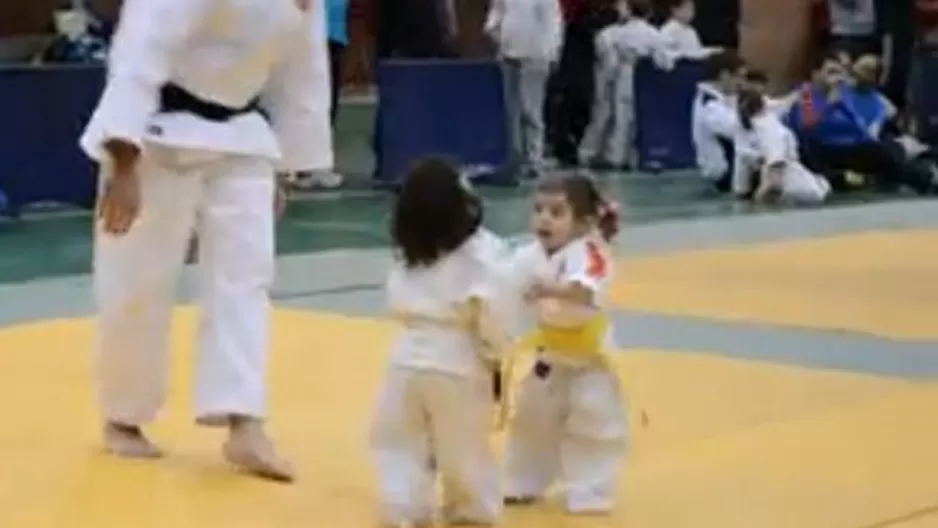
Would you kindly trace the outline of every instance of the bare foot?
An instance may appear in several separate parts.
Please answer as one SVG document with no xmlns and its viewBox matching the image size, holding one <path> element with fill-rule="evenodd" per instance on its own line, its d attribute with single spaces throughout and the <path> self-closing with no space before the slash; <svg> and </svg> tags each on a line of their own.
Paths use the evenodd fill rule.
<svg viewBox="0 0 938 528">
<path fill-rule="evenodd" d="M 106 451 L 113 455 L 126 458 L 153 459 L 162 457 L 164 453 L 144 435 L 141 429 L 136 426 L 129 426 L 113 423 L 107 423 L 104 427 L 103 434 Z"/>
<path fill-rule="evenodd" d="M 285 483 L 292 483 L 295 479 L 295 473 L 289 463 L 277 455 L 272 443 L 264 431 L 260 421 L 252 419 L 232 418 L 229 438 L 223 447 L 223 454 L 228 462 L 249 473 L 262 478 Z"/>
</svg>

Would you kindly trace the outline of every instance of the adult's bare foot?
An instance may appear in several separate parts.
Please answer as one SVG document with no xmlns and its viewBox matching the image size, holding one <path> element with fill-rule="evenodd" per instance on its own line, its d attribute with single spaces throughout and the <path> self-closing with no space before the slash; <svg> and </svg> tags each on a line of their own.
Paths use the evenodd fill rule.
<svg viewBox="0 0 938 528">
<path fill-rule="evenodd" d="M 291 465 L 285 460 L 278 456 L 272 442 L 266 434 L 260 421 L 255 419 L 245 418 L 231 418 L 229 438 L 223 447 L 223 454 L 227 461 L 238 468 L 258 477 L 284 483 L 292 483 L 295 479 L 295 473 Z"/>
<path fill-rule="evenodd" d="M 105 450 L 112 455 L 126 458 L 153 459 L 162 457 L 164 453 L 146 437 L 140 427 L 123 425 L 112 422 L 105 424 L 103 431 Z"/>
</svg>

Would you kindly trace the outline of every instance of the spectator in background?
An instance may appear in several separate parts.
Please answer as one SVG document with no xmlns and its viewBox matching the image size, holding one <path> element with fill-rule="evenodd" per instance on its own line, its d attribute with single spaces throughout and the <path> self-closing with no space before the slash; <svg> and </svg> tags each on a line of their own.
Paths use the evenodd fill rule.
<svg viewBox="0 0 938 528">
<path fill-rule="evenodd" d="M 610 0 L 582 0 L 577 10 L 568 4 L 565 14 L 567 18 L 562 51 L 557 71 L 558 99 L 555 117 L 555 127 L 552 136 L 552 148 L 554 156 L 563 166 L 574 166 L 578 164 L 578 148 L 590 120 L 595 90 L 594 65 L 597 59 L 595 40 L 598 33 L 618 20 L 619 14 Z"/>
<path fill-rule="evenodd" d="M 546 86 L 551 69 L 558 59 L 562 42 L 563 20 L 558 0 L 493 0 L 485 25 L 485 31 L 495 42 L 504 70 L 506 100 L 512 141 L 512 152 L 510 164 L 522 177 L 537 177 L 543 168 L 545 131 L 544 122 L 544 106 Z"/>
<path fill-rule="evenodd" d="M 79 6 L 65 7 L 54 12 L 54 25 L 56 36 L 51 45 L 42 53 L 41 61 L 47 63 L 98 64 L 106 62 L 107 56 L 107 45 L 104 39 L 89 34 L 91 19 L 87 11 Z"/>
<path fill-rule="evenodd" d="M 698 86 L 692 110 L 692 136 L 695 148 L 697 166 L 704 179 L 711 183 L 717 191 L 725 193 L 731 191 L 732 175 L 732 165 L 736 156 L 733 141 L 739 126 L 734 97 L 738 90 L 744 70 L 744 64 L 735 52 L 725 51 L 714 55 L 708 58 L 705 79 Z"/>
<path fill-rule="evenodd" d="M 349 43 L 348 30 L 349 0 L 327 0 L 326 4 L 327 16 L 327 24 L 332 94 L 330 110 L 331 120 L 334 126 L 337 117 L 339 97 L 342 84 L 342 60 L 346 49 Z"/>
<path fill-rule="evenodd" d="M 830 28 L 830 49 L 846 52 L 853 60 L 865 54 L 879 54 L 881 50 L 881 43 L 878 30 L 876 0 L 827 0 Z M 888 0 L 896 3 L 902 0 Z"/>
<path fill-rule="evenodd" d="M 828 55 L 820 61 L 811 81 L 800 89 L 798 98 L 786 118 L 787 124 L 797 135 L 805 164 L 815 172 L 825 175 L 835 190 L 850 189 L 848 174 L 855 173 L 873 178 L 878 187 L 884 190 L 894 190 L 904 185 L 921 194 L 933 193 L 934 183 L 931 174 L 908 162 L 904 152 L 883 141 L 880 134 L 890 110 L 881 94 L 864 86 L 855 87 L 848 80 L 848 74 L 836 56 Z"/>
<path fill-rule="evenodd" d="M 882 69 L 880 81 L 884 93 L 895 106 L 900 110 L 905 108 L 915 42 L 914 5 L 912 1 L 904 0 L 877 0 L 875 6 L 879 21 L 879 32 L 882 38 Z M 938 11 L 938 2 L 934 3 Z"/>
<path fill-rule="evenodd" d="M 649 22 L 650 6 L 645 0 L 629 0 L 621 2 L 623 21 L 604 30 L 597 38 L 597 45 L 602 60 L 597 71 L 597 83 L 601 77 L 606 84 L 605 93 L 598 91 L 595 111 L 582 143 L 580 155 L 581 162 L 596 169 L 629 170 L 637 159 L 634 152 L 635 136 L 635 70 L 639 60 L 651 59 L 657 68 L 670 71 L 674 64 L 674 57 L 669 52 L 659 30 Z"/>
<path fill-rule="evenodd" d="M 934 106 L 928 102 L 936 97 L 934 88 L 936 76 L 934 58 L 938 52 L 938 0 L 915 0 L 912 13 L 907 13 L 912 22 L 915 42 L 911 60 L 909 83 L 909 112 L 915 135 L 920 139 L 933 147 L 938 147 L 938 128 L 928 109 Z M 895 23 L 901 26 L 901 20 Z M 901 12 L 895 16 L 902 16 Z"/>
<path fill-rule="evenodd" d="M 375 66 L 384 60 L 396 58 L 444 58 L 457 56 L 456 37 L 454 33 L 453 17 L 448 0 L 374 0 L 373 25 L 373 33 L 375 40 Z M 380 139 L 380 133 L 382 126 L 381 95 L 379 90 L 372 139 L 375 164 L 373 178 L 378 180 L 383 157 L 383 150 Z"/>
<path fill-rule="evenodd" d="M 741 89 L 737 100 L 740 125 L 735 139 L 736 159 L 734 163 L 733 190 L 738 197 L 750 197 L 757 202 L 777 201 L 799 205 L 814 205 L 823 202 L 831 192 L 831 186 L 826 179 L 813 173 L 800 163 L 796 139 L 792 132 L 782 123 L 779 115 L 767 107 L 765 94 L 746 86 Z"/>
<path fill-rule="evenodd" d="M 750 68 L 746 71 L 742 87 L 748 91 L 755 93 L 761 94 L 764 99 L 766 110 L 780 116 L 786 115 L 797 97 L 797 91 L 781 97 L 774 97 L 768 94 L 769 81 L 768 76 L 764 71 Z"/>
<path fill-rule="evenodd" d="M 348 43 L 348 14 L 349 0 L 326 0 L 325 5 L 327 20 L 328 44 L 331 86 L 330 117 L 334 136 L 342 83 L 342 59 Z M 334 170 L 322 170 L 318 171 L 309 171 L 298 173 L 294 178 L 294 186 L 301 188 L 310 188 L 317 187 L 330 189 L 340 187 L 344 181 L 344 177 L 338 172 Z"/>
<path fill-rule="evenodd" d="M 456 40 L 452 25 L 452 13 L 449 8 L 448 0 L 375 0 L 375 27 L 374 31 L 377 59 L 399 58 L 431 58 L 452 57 L 457 55 L 455 47 Z"/>
</svg>

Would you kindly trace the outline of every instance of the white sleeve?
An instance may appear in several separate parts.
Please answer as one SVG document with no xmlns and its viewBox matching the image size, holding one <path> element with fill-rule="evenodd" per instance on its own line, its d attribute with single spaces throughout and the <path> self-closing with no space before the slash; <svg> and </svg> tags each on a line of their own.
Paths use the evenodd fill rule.
<svg viewBox="0 0 938 528">
<path fill-rule="evenodd" d="M 501 26 L 505 11 L 504 0 L 492 0 L 484 26 L 484 32 L 491 37 L 495 37 L 500 31 Z"/>
<path fill-rule="evenodd" d="M 577 243 L 576 247 L 571 248 L 566 258 L 560 280 L 564 284 L 577 284 L 587 289 L 595 295 L 599 293 L 603 285 L 612 273 L 612 263 L 606 250 L 600 243 L 594 240 L 587 240 Z"/>
<path fill-rule="evenodd" d="M 521 294 L 513 290 L 505 274 L 505 261 L 510 258 L 510 249 L 504 241 L 490 232 L 481 231 L 472 242 L 469 277 L 463 277 L 470 282 L 466 301 L 477 301 L 480 310 L 478 323 L 479 336 L 486 345 L 489 354 L 499 354 L 504 351 L 513 337 L 519 333 L 521 314 Z"/>
<path fill-rule="evenodd" d="M 673 69 L 679 56 L 670 46 L 667 38 L 657 29 L 649 25 L 648 30 L 645 35 L 647 49 L 649 56 L 657 67 L 664 70 L 669 70 Z"/>
<path fill-rule="evenodd" d="M 700 111 L 700 118 L 709 131 L 724 138 L 729 139 L 734 137 L 738 129 L 738 118 L 737 113 L 734 109 L 724 102 L 717 100 L 702 104 Z"/>
<path fill-rule="evenodd" d="M 771 114 L 767 114 L 754 123 L 754 129 L 757 136 L 760 150 L 766 167 L 769 167 L 790 161 L 788 138 L 782 124 Z"/>
<path fill-rule="evenodd" d="M 266 86 L 263 96 L 263 106 L 268 113 L 281 150 L 281 159 L 277 171 L 286 172 L 325 169 L 332 169 L 334 161 L 330 118 L 331 88 L 324 2 L 314 1 L 306 14 L 306 21 L 289 51 L 278 64 Z"/>
<path fill-rule="evenodd" d="M 106 86 L 81 142 L 83 148 L 89 156 L 98 161 L 105 160 L 104 144 L 113 139 L 120 139 L 141 146 L 150 119 L 158 110 L 160 88 L 170 80 L 175 58 L 184 51 L 187 43 L 200 28 L 216 0 L 132 0 L 124 3 L 110 53 Z"/>
<path fill-rule="evenodd" d="M 563 38 L 564 22 L 559 0 L 542 0 L 545 28 L 546 32 L 544 36 L 547 48 L 547 55 L 553 60 L 557 60 L 560 54 L 563 42 Z"/>
</svg>

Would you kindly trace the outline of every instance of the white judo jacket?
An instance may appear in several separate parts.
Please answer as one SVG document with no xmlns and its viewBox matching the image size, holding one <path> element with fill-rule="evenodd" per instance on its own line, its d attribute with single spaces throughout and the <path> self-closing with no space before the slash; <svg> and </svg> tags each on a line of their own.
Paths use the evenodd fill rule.
<svg viewBox="0 0 938 528">
<path fill-rule="evenodd" d="M 313 0 L 311 9 L 302 12 L 294 0 L 129 0 L 124 3 L 109 59 L 106 88 L 80 141 L 83 150 L 95 161 L 104 161 L 103 144 L 114 137 L 129 140 L 145 148 L 147 143 L 170 147 L 271 158 L 281 172 L 332 168 L 333 152 L 329 117 L 330 85 L 326 34 L 325 7 L 322 0 Z M 160 91 L 166 84 L 173 84 L 204 101 L 231 108 L 244 108 L 259 98 L 266 117 L 258 112 L 245 112 L 225 121 L 212 121 L 186 112 L 160 113 Z"/>
</svg>

